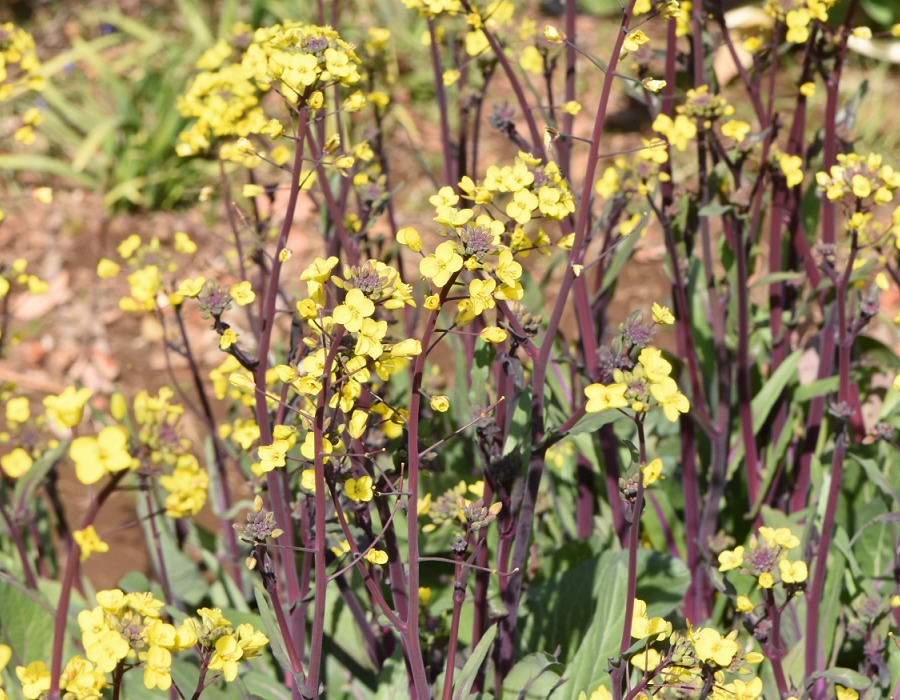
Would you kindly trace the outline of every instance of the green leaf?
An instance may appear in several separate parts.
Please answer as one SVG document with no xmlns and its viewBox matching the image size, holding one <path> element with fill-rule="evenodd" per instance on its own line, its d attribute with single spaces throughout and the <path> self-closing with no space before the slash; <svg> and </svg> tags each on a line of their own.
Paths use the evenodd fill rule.
<svg viewBox="0 0 900 700">
<path fill-rule="evenodd" d="M 519 661 L 511 670 L 504 681 L 501 691 L 501 698 L 505 700 L 546 700 L 559 684 L 563 667 L 553 656 L 545 652 L 532 653 Z"/>
<path fill-rule="evenodd" d="M 730 205 L 726 205 L 718 202 L 712 202 L 700 208 L 698 215 L 702 217 L 707 217 L 720 216 L 734 211 L 734 207 Z"/>
<path fill-rule="evenodd" d="M 797 387 L 793 395 L 794 401 L 802 403 L 827 394 L 836 392 L 839 384 L 839 379 L 836 375 L 819 380 Z"/>
<path fill-rule="evenodd" d="M 409 695 L 407 672 L 400 645 L 397 645 L 391 657 L 386 661 L 378 678 L 375 700 L 395 700 Z"/>
<path fill-rule="evenodd" d="M 485 633 L 472 652 L 459 675 L 455 684 L 453 695 L 454 700 L 468 697 L 472 686 L 497 634 L 498 627 L 495 622 Z"/>
<path fill-rule="evenodd" d="M 81 173 L 96 156 L 101 144 L 110 137 L 115 137 L 122 126 L 122 119 L 120 114 L 112 114 L 95 125 L 81 143 L 72 160 L 72 168 Z"/>
<path fill-rule="evenodd" d="M 797 382 L 797 367 L 801 358 L 803 350 L 796 350 L 783 361 L 753 398 L 751 402 L 751 409 L 753 420 L 753 433 L 758 436 L 769 415 L 779 398 L 788 386 Z M 730 463 L 730 471 L 736 469 L 744 455 L 744 444 L 739 433 L 735 437 L 732 447 L 732 455 Z"/>
<path fill-rule="evenodd" d="M 0 158 L 0 171 L 20 171 L 46 173 L 63 177 L 88 188 L 94 189 L 97 185 L 95 179 L 84 173 L 78 173 L 68 162 L 40 154 L 2 154 Z"/>
<path fill-rule="evenodd" d="M 801 207 L 801 223 L 807 238 L 811 240 L 817 235 L 820 212 L 822 204 L 818 191 L 817 183 L 813 180 L 804 195 Z"/>
<path fill-rule="evenodd" d="M 42 486 L 49 472 L 67 452 L 70 444 L 70 440 L 63 440 L 55 447 L 47 450 L 37 459 L 27 473 L 17 480 L 13 493 L 13 502 L 19 504 L 27 504 L 37 489 Z"/>
<path fill-rule="evenodd" d="M 834 683 L 839 684 L 847 688 L 852 688 L 856 690 L 862 690 L 867 689 L 871 682 L 868 677 L 854 670 L 847 668 L 836 667 L 823 671 L 814 673 L 810 676 L 810 680 L 815 680 L 822 678 Z"/>
<path fill-rule="evenodd" d="M 0 641 L 12 647 L 13 665 L 25 665 L 36 660 L 49 660 L 53 641 L 55 615 L 50 607 L 39 596 L 36 592 L 27 590 L 15 581 L 2 579 L 0 585 Z M 58 614 L 66 614 L 65 610 Z"/>
<path fill-rule="evenodd" d="M 244 691 L 247 696 L 276 700 L 290 700 L 291 693 L 280 679 L 274 678 L 270 675 L 262 672 L 253 670 L 239 675 L 238 680 Z"/>
<path fill-rule="evenodd" d="M 257 604 L 264 631 L 269 640 L 269 645 L 278 662 L 285 673 L 291 674 L 291 664 L 285 643 L 272 608 L 272 602 L 270 596 L 262 587 L 261 583 L 258 579 L 254 581 L 254 591 Z M 307 689 L 300 673 L 293 675 L 298 688 L 304 693 Z"/>
<path fill-rule="evenodd" d="M 796 281 L 801 281 L 806 279 L 806 274 L 801 272 L 793 272 L 787 271 L 785 272 L 770 273 L 759 278 L 750 284 L 750 288 L 765 286 L 781 282 Z"/>
<path fill-rule="evenodd" d="M 613 422 L 624 415 L 617 410 L 607 410 L 596 413 L 587 414 L 580 420 L 568 431 L 567 435 L 573 436 L 585 433 L 593 433 L 599 430 L 603 426 Z"/>
<path fill-rule="evenodd" d="M 552 576 L 545 583 L 530 590 L 523 609 L 527 610 L 522 637 L 524 649 L 558 649 L 559 661 L 566 665 L 566 682 L 558 697 L 575 699 L 581 691 L 590 692 L 607 676 L 609 658 L 617 657 L 622 634 L 627 583 L 627 553 L 607 551 L 599 555 L 591 557 L 563 573 Z M 670 555 L 640 550 L 637 563 L 637 597 L 647 602 L 649 616 L 667 616 L 679 605 L 690 581 L 690 575 L 684 563 Z"/>
</svg>

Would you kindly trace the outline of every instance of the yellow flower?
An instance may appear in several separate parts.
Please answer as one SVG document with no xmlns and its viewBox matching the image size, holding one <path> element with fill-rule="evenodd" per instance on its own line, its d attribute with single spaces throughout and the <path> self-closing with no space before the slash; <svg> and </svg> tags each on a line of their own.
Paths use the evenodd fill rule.
<svg viewBox="0 0 900 700">
<path fill-rule="evenodd" d="M 206 282 L 206 278 L 201 276 L 193 279 L 188 278 L 180 282 L 179 286 L 176 291 L 176 294 L 184 297 L 195 298 L 201 293 Z"/>
<path fill-rule="evenodd" d="M 646 488 L 658 480 L 664 478 L 662 475 L 662 471 L 663 465 L 661 459 L 657 458 L 649 463 L 641 467 L 643 478 L 643 484 Z"/>
<path fill-rule="evenodd" d="M 639 356 L 638 361 L 642 368 L 645 377 L 652 383 L 658 383 L 668 378 L 672 370 L 671 364 L 663 358 L 660 350 L 654 347 L 645 347 L 641 352 Z"/>
<path fill-rule="evenodd" d="M 450 404 L 449 398 L 446 396 L 441 395 L 432 397 L 430 403 L 432 410 L 443 413 L 449 410 Z"/>
<path fill-rule="evenodd" d="M 667 81 L 659 79 L 655 79 L 648 77 L 641 81 L 644 88 L 650 91 L 655 93 L 660 91 L 667 85 Z"/>
<path fill-rule="evenodd" d="M 460 270 L 463 265 L 463 259 L 457 252 L 456 242 L 448 240 L 440 244 L 432 254 L 420 261 L 419 270 L 423 277 L 430 279 L 438 287 L 442 287 L 447 284 L 452 274 Z"/>
<path fill-rule="evenodd" d="M 377 549 L 371 549 L 366 553 L 365 558 L 366 560 L 375 565 L 382 565 L 388 563 L 388 556 L 385 551 Z"/>
<path fill-rule="evenodd" d="M 250 304 L 255 300 L 256 296 L 252 289 L 250 281 L 244 281 L 231 286 L 229 292 L 235 302 L 240 306 L 246 306 Z"/>
<path fill-rule="evenodd" d="M 367 502 L 371 501 L 375 494 L 372 477 L 367 475 L 359 478 L 360 479 L 348 478 L 344 483 L 344 488 L 347 495 L 352 501 L 359 502 Z"/>
<path fill-rule="evenodd" d="M 372 315 L 375 309 L 374 303 L 357 287 L 348 292 L 343 303 L 334 309 L 333 316 L 335 323 L 343 325 L 348 332 L 355 333 L 360 331 L 364 319 Z"/>
<path fill-rule="evenodd" d="M 119 632 L 112 629 L 107 629 L 95 635 L 83 635 L 83 642 L 87 658 L 95 664 L 103 673 L 111 673 L 122 659 L 128 655 L 130 648 L 128 643 Z"/>
<path fill-rule="evenodd" d="M 476 315 L 480 315 L 485 310 L 495 308 L 495 303 L 492 294 L 496 287 L 496 281 L 492 279 L 485 280 L 477 279 L 473 279 L 469 284 L 469 292 L 472 312 Z"/>
<path fill-rule="evenodd" d="M 561 109 L 568 114 L 575 116 L 581 111 L 582 107 L 581 103 L 571 100 L 561 105 Z"/>
<path fill-rule="evenodd" d="M 288 440 L 275 440 L 269 445 L 260 446 L 257 450 L 257 455 L 260 460 L 260 468 L 262 472 L 268 472 L 277 467 L 283 467 L 286 463 L 286 454 L 291 445 Z"/>
<path fill-rule="evenodd" d="M 734 140 L 735 142 L 740 143 L 748 136 L 751 130 L 750 124 L 746 122 L 737 120 L 728 120 L 722 124 L 721 129 L 723 135 Z"/>
<path fill-rule="evenodd" d="M 507 330 L 494 326 L 485 327 L 480 333 L 479 336 L 483 341 L 490 343 L 500 343 L 506 340 L 508 336 Z"/>
<path fill-rule="evenodd" d="M 726 550 L 720 553 L 718 557 L 719 564 L 719 572 L 725 572 L 739 567 L 743 564 L 744 558 L 744 546 L 739 546 L 732 550 Z"/>
<path fill-rule="evenodd" d="M 792 155 L 782 154 L 779 159 L 779 166 L 786 178 L 788 187 L 792 188 L 803 183 L 803 161 L 801 157 L 796 155 Z"/>
<path fill-rule="evenodd" d="M 804 96 L 810 98 L 815 95 L 816 88 L 815 83 L 811 82 L 806 82 L 799 86 L 799 92 Z"/>
<path fill-rule="evenodd" d="M 546 25 L 543 31 L 544 38 L 549 42 L 554 43 L 563 43 L 566 39 L 566 35 L 554 26 L 550 25 Z"/>
<path fill-rule="evenodd" d="M 62 427 L 72 428 L 78 425 L 81 421 L 84 407 L 92 394 L 91 390 L 85 388 L 77 389 L 68 386 L 59 396 L 48 396 L 43 399 L 43 404 L 46 409 L 47 416 L 50 420 Z"/>
<path fill-rule="evenodd" d="M 194 254 L 197 250 L 197 245 L 185 231 L 179 231 L 174 234 L 174 247 L 177 252 L 185 254 Z"/>
<path fill-rule="evenodd" d="M 168 493 L 164 502 L 167 516 L 176 518 L 193 516 L 200 512 L 207 499 L 207 491 L 209 484 L 209 477 L 206 471 L 201 468 L 197 459 L 192 454 L 179 456 L 176 466 L 171 475 L 164 475 L 160 477 L 160 484 Z M 256 432 L 254 439 L 258 438 L 258 427 L 254 425 Z"/>
<path fill-rule="evenodd" d="M 0 468 L 5 475 L 12 479 L 19 479 L 33 467 L 33 461 L 30 455 L 22 448 L 15 448 L 9 453 L 0 458 Z"/>
<path fill-rule="evenodd" d="M 222 333 L 219 343 L 220 349 L 227 350 L 238 341 L 238 334 L 233 329 L 229 328 Z"/>
<path fill-rule="evenodd" d="M 88 525 L 84 530 L 74 530 L 72 534 L 75 542 L 80 548 L 80 560 L 85 561 L 94 553 L 104 553 L 109 551 L 109 545 L 101 539 L 92 525 Z"/>
<path fill-rule="evenodd" d="M 667 377 L 658 383 L 651 384 L 650 393 L 658 402 L 663 409 L 667 419 L 672 422 L 677 422 L 679 414 L 690 412 L 690 403 L 686 396 L 679 391 L 677 384 L 673 379 Z"/>
<path fill-rule="evenodd" d="M 23 423 L 31 417 L 31 405 L 26 396 L 17 396 L 6 401 L 6 420 L 10 423 Z"/>
<path fill-rule="evenodd" d="M 628 402 L 624 395 L 627 389 L 627 385 L 623 383 L 618 383 L 606 386 L 598 383 L 587 386 L 584 391 L 588 400 L 585 410 L 589 413 L 595 413 L 610 409 L 624 408 L 628 406 Z"/>
<path fill-rule="evenodd" d="M 50 673 L 43 661 L 34 661 L 25 666 L 16 666 L 16 674 L 22 686 L 23 694 L 27 700 L 35 700 L 50 689 Z"/>
<path fill-rule="evenodd" d="M 737 678 L 731 685 L 732 695 L 733 700 L 755 700 L 761 696 L 762 690 L 762 681 L 758 676 L 747 683 Z"/>
<path fill-rule="evenodd" d="M 141 245 L 141 239 L 137 234 L 133 234 L 127 238 L 117 247 L 117 251 L 122 259 L 129 259 Z"/>
<path fill-rule="evenodd" d="M 361 438 L 364 433 L 368 417 L 368 412 L 360 410 L 354 410 L 347 427 L 348 432 L 352 438 L 357 439 Z"/>
<path fill-rule="evenodd" d="M 43 204 L 50 204 L 53 200 L 53 190 L 49 187 L 39 187 L 32 193 L 35 200 Z"/>
<path fill-rule="evenodd" d="M 859 697 L 859 693 L 854 689 L 850 688 L 846 688 L 840 685 L 835 684 L 835 688 L 837 700 L 857 700 Z"/>
<path fill-rule="evenodd" d="M 422 248 L 422 240 L 416 229 L 412 227 L 406 227 L 399 230 L 396 235 L 396 238 L 399 244 L 406 246 L 415 253 L 421 252 Z"/>
<path fill-rule="evenodd" d="M 738 646 L 735 640 L 728 637 L 723 637 L 715 628 L 703 628 L 695 633 L 693 637 L 694 645 L 697 656 L 703 662 L 711 662 L 723 668 L 730 665 L 738 651 Z"/>
<path fill-rule="evenodd" d="M 313 432 L 308 432 L 305 437 L 304 441 L 301 445 L 300 451 L 303 457 L 310 461 L 314 460 L 316 455 L 315 450 L 315 436 Z M 333 452 L 333 446 L 328 438 L 323 437 L 322 446 L 322 453 L 327 454 Z M 327 463 L 330 459 L 326 456 L 323 461 Z"/>
<path fill-rule="evenodd" d="M 388 327 L 386 321 L 376 321 L 370 318 L 364 318 L 358 331 L 357 342 L 353 352 L 358 356 L 367 356 L 376 360 L 384 353 L 382 342 L 387 332 Z"/>
<path fill-rule="evenodd" d="M 737 608 L 739 612 L 745 613 L 750 612 L 755 609 L 755 606 L 748 596 L 738 596 L 737 601 Z"/>
<path fill-rule="evenodd" d="M 426 606 L 431 602 L 432 596 L 432 589 L 429 587 L 418 587 L 419 598 L 421 603 Z"/>
<path fill-rule="evenodd" d="M 394 344 L 391 348 L 390 353 L 392 357 L 410 357 L 419 355 L 422 351 L 421 342 L 417 339 L 409 338 Z"/>
<path fill-rule="evenodd" d="M 106 279 L 114 277 L 118 275 L 121 269 L 119 265 L 113 261 L 103 257 L 98 263 L 96 273 L 102 279 Z"/>
<path fill-rule="evenodd" d="M 309 491 L 315 492 L 315 473 L 313 469 L 306 469 L 301 472 L 301 487 Z"/>
<path fill-rule="evenodd" d="M 86 485 L 95 483 L 108 473 L 116 472 L 129 468 L 134 460 L 128 450 L 128 434 L 122 426 L 107 426 L 100 431 L 96 437 L 86 436 L 77 438 L 70 444 L 69 455 L 75 463 L 76 475 L 80 482 Z"/>
<path fill-rule="evenodd" d="M 264 646 L 269 643 L 268 637 L 260 631 L 255 629 L 248 623 L 244 623 L 239 625 L 237 629 L 238 635 L 238 643 L 242 650 L 244 659 L 248 659 L 257 657 Z"/>
<path fill-rule="evenodd" d="M 659 666 L 662 660 L 660 653 L 656 650 L 652 648 L 648 648 L 640 652 L 631 658 L 631 664 L 642 671 L 648 672 L 653 670 Z"/>
<path fill-rule="evenodd" d="M 782 582 L 786 584 L 794 584 L 801 583 L 807 580 L 808 574 L 808 569 L 806 563 L 802 561 L 792 562 L 782 558 L 779 563 L 779 568 Z"/>
<path fill-rule="evenodd" d="M 659 114 L 651 126 L 652 130 L 663 135 L 675 149 L 682 152 L 686 151 L 689 142 L 696 137 L 697 131 L 695 123 L 687 116 L 680 114 L 673 121 L 668 115 Z"/>
<path fill-rule="evenodd" d="M 805 43 L 809 37 L 809 31 L 808 26 L 812 18 L 809 11 L 805 8 L 801 8 L 787 13 L 785 19 L 788 30 L 786 34 L 786 40 L 793 43 Z"/>
<path fill-rule="evenodd" d="M 648 42 L 649 38 L 640 30 L 635 30 L 626 36 L 623 46 L 623 51 L 628 52 L 633 52 L 638 50 L 640 46 Z"/>
<path fill-rule="evenodd" d="M 870 195 L 872 191 L 872 186 L 870 180 L 862 174 L 854 174 L 851 179 L 851 189 L 854 195 L 860 199 L 864 199 Z"/>
<path fill-rule="evenodd" d="M 146 655 L 144 673 L 143 679 L 145 687 L 150 690 L 157 688 L 163 691 L 168 690 L 171 686 L 172 682 L 171 673 L 171 652 L 162 647 L 154 645 L 150 647 Z"/>
<path fill-rule="evenodd" d="M 210 662 L 208 668 L 212 670 L 221 670 L 226 681 L 230 682 L 237 677 L 238 662 L 243 655 L 243 651 L 238 644 L 236 638 L 232 635 L 225 635 L 216 640 L 215 649 Z"/>
<path fill-rule="evenodd" d="M 533 45 L 530 45 L 525 47 L 521 54 L 519 61 L 520 66 L 527 72 L 536 75 L 542 75 L 544 71 L 544 58 L 541 52 Z"/>
<path fill-rule="evenodd" d="M 673 325 L 676 319 L 670 309 L 653 301 L 651 308 L 651 315 L 653 322 L 662 325 Z"/>
<path fill-rule="evenodd" d="M 764 572 L 759 575 L 758 582 L 760 588 L 767 589 L 771 589 L 774 584 L 774 579 L 773 575 L 769 572 Z"/>
<path fill-rule="evenodd" d="M 301 281 L 310 281 L 322 284 L 328 280 L 334 267 L 338 264 L 339 260 L 336 256 L 332 256 L 327 259 L 320 258 L 316 258 L 314 262 L 301 273 L 300 278 Z"/>
</svg>

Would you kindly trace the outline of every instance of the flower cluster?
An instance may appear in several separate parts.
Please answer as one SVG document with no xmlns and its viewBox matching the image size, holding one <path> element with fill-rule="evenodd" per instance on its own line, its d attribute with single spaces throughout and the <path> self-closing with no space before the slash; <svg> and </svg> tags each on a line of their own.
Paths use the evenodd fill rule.
<svg viewBox="0 0 900 700">
<path fill-rule="evenodd" d="M 900 186 L 900 171 L 896 171 L 889 165 L 883 164 L 881 155 L 872 152 L 866 156 L 851 153 L 837 155 L 838 164 L 831 167 L 828 172 L 816 172 L 816 181 L 819 188 L 830 201 L 837 201 L 845 198 L 854 200 L 858 207 L 867 207 L 887 204 L 893 200 L 893 194 Z"/>
<path fill-rule="evenodd" d="M 765 10 L 776 19 L 783 22 L 787 28 L 786 40 L 793 43 L 803 43 L 807 41 L 810 35 L 810 26 L 812 22 L 817 21 L 823 23 L 827 22 L 829 10 L 834 6 L 836 0 L 767 0 Z"/>
<path fill-rule="evenodd" d="M 42 74 L 42 65 L 37 55 L 34 39 L 27 31 L 8 22 L 0 24 L 0 103 L 17 98 L 25 93 L 40 92 L 46 84 L 46 80 Z M 36 139 L 35 128 L 41 124 L 43 117 L 39 107 L 30 107 L 17 119 L 13 139 L 26 146 L 33 144 Z M 3 213 L 0 209 L 0 222 L 3 218 Z"/>
<path fill-rule="evenodd" d="M 325 105 L 325 89 L 333 84 L 352 85 L 361 80 L 357 67 L 360 61 L 352 46 L 343 40 L 331 28 L 295 23 L 286 23 L 256 30 L 237 62 L 226 62 L 234 52 L 225 44 L 219 44 L 201 58 L 198 67 L 203 69 L 177 104 L 181 115 L 197 120 L 181 136 L 178 153 L 185 157 L 206 151 L 217 140 L 222 140 L 220 156 L 254 168 L 264 154 L 257 151 L 247 138 L 256 135 L 277 139 L 285 132 L 285 126 L 280 120 L 267 118 L 262 107 L 262 97 L 265 92 L 276 91 L 293 106 L 302 103 L 315 110 Z M 345 110 L 356 111 L 365 103 L 365 97 L 357 92 L 344 103 Z M 286 159 L 273 151 L 272 159 L 281 165 Z M 239 25 L 235 34 L 242 36 L 250 29 Z"/>
<path fill-rule="evenodd" d="M 648 617 L 646 602 L 635 598 L 630 635 L 637 640 L 645 640 L 643 649 L 631 656 L 630 663 L 651 678 L 649 686 L 663 690 L 667 685 L 678 689 L 682 692 L 697 691 L 712 680 L 712 697 L 718 700 L 754 700 L 761 697 L 762 681 L 757 677 L 747 681 L 747 676 L 753 672 L 744 663 L 756 664 L 763 660 L 762 655 L 756 652 L 743 653 L 736 630 L 724 635 L 712 627 L 693 629 L 689 624 L 685 633 L 673 631 L 671 623 L 660 617 Z M 727 674 L 738 676 L 726 683 Z"/>
<path fill-rule="evenodd" d="M 633 368 L 629 370 L 617 369 L 612 371 L 614 383 L 606 385 L 597 383 L 585 387 L 585 394 L 588 400 L 585 410 L 590 414 L 606 410 L 630 408 L 638 415 L 647 412 L 656 406 L 662 409 L 667 419 L 673 422 L 677 421 L 680 414 L 687 413 L 690 409 L 690 403 L 687 397 L 681 393 L 675 380 L 671 377 L 672 365 L 664 359 L 660 350 L 650 345 L 642 349 Z"/>
<path fill-rule="evenodd" d="M 772 528 L 763 526 L 758 529 L 758 536 L 752 536 L 748 548 L 741 546 L 721 552 L 718 557 L 719 571 L 723 572 L 738 569 L 743 573 L 756 577 L 760 588 L 770 590 L 778 580 L 789 594 L 794 594 L 803 589 L 808 573 L 807 564 L 801 560 L 795 561 L 789 560 L 789 553 L 800 547 L 800 539 L 787 528 Z M 739 597 L 738 608 L 743 612 L 749 612 L 755 607 L 747 597 Z"/>
<path fill-rule="evenodd" d="M 168 690 L 173 684 L 171 669 L 173 654 L 194 648 L 200 653 L 203 667 L 220 672 L 229 683 L 236 677 L 239 661 L 257 657 L 269 640 L 248 623 L 234 627 L 218 609 L 199 609 L 197 618 L 188 618 L 177 627 L 163 620 L 161 614 L 164 603 L 149 593 L 125 593 L 118 588 L 96 593 L 97 607 L 79 613 L 78 620 L 85 657 L 76 656 L 69 660 L 61 675 L 60 688 L 69 700 L 89 700 L 100 697 L 109 684 L 108 675 L 119 669 L 124 672 L 142 666 L 144 686 L 148 689 Z M 50 674 L 43 662 L 38 661 L 16 669 L 26 698 L 37 698 L 50 687 Z"/>
</svg>

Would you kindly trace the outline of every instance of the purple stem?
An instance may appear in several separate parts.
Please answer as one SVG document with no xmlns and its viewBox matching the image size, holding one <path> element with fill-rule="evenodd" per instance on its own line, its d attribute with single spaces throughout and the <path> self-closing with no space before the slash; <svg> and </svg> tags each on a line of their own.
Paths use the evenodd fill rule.
<svg viewBox="0 0 900 700">
<path fill-rule="evenodd" d="M 621 27 L 611 52 L 609 67 L 604 77 L 592 133 L 574 239 L 568 262 L 538 356 L 533 366 L 532 395 L 532 439 L 537 446 L 544 440 L 544 397 L 546 376 L 554 343 L 574 279 L 573 264 L 582 264 L 585 256 L 591 198 L 599 157 L 599 149 L 616 69 L 636 0 L 629 0 L 624 12 Z M 544 449 L 533 452 L 526 477 L 525 490 L 517 524 L 511 565 L 513 569 L 523 570 L 527 556 L 537 497 L 544 466 Z M 500 635 L 498 681 L 502 680 L 512 667 L 515 655 L 515 635 L 518 613 L 518 601 L 523 579 L 521 573 L 509 579 L 503 598 L 507 614 L 500 624 Z"/>
<path fill-rule="evenodd" d="M 66 624 L 69 618 L 68 611 L 72 588 L 79 569 L 80 553 L 73 541 L 69 542 L 66 564 L 61 582 L 61 588 L 54 625 L 54 634 L 51 655 L 50 674 L 51 682 L 48 696 L 50 700 L 60 700 L 60 677 L 62 669 L 62 657 L 66 632 Z M 100 492 L 90 503 L 81 524 L 82 530 L 92 524 L 103 504 L 114 491 L 128 470 L 124 470 L 112 474 L 110 479 Z"/>
<path fill-rule="evenodd" d="M 632 621 L 636 589 L 637 555 L 640 533 L 640 521 L 644 503 L 644 492 L 643 473 L 638 469 L 638 490 L 631 510 L 629 527 L 627 583 L 624 620 L 619 652 L 623 655 L 630 645 Z M 614 700 L 623 700 L 622 685 L 628 666 L 623 659 L 619 664 L 610 674 L 612 682 L 612 693 Z M 642 416 L 635 420 L 638 433 L 638 444 L 641 464 L 646 464 L 646 444 Z"/>
</svg>

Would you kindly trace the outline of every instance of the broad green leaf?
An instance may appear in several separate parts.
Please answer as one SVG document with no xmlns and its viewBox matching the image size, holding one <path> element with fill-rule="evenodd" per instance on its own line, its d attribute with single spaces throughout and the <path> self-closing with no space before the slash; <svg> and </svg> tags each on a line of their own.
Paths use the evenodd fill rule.
<svg viewBox="0 0 900 700">
<path fill-rule="evenodd" d="M 54 622 L 56 615 L 48 604 L 34 591 L 27 590 L 19 584 L 4 577 L 0 582 L 0 642 L 9 645 L 12 649 L 12 665 L 25 665 L 36 660 L 49 661 L 54 632 Z"/>
<path fill-rule="evenodd" d="M 626 553 L 608 551 L 592 557 L 564 572 L 550 577 L 545 583 L 530 589 L 524 609 L 528 612 L 522 636 L 524 649 L 558 649 L 559 661 L 565 665 L 567 682 L 559 692 L 561 698 L 576 698 L 581 690 L 594 689 L 607 674 L 608 658 L 617 656 L 623 628 L 627 578 Z M 690 581 L 690 576 L 683 562 L 668 555 L 639 550 L 637 566 L 637 597 L 647 601 L 649 616 L 667 616 L 679 605 Z"/>
<path fill-rule="evenodd" d="M 854 670 L 847 668 L 836 667 L 812 674 L 810 678 L 813 680 L 823 678 L 833 683 L 839 684 L 847 688 L 852 688 L 858 690 L 862 690 L 868 687 L 871 682 L 868 677 Z"/>
<path fill-rule="evenodd" d="M 454 687 L 453 699 L 467 698 L 471 690 L 472 686 L 497 634 L 497 623 L 489 627 L 470 655 L 459 674 Z"/>
<path fill-rule="evenodd" d="M 617 410 L 608 410 L 595 413 L 591 413 L 587 414 L 580 420 L 568 431 L 567 435 L 573 436 L 585 433 L 594 433 L 603 426 L 613 422 L 619 418 L 625 417 Z"/>
<path fill-rule="evenodd" d="M 393 655 L 386 661 L 378 678 L 375 700 L 395 700 L 409 696 L 407 672 L 400 645 L 397 645 Z"/>
<path fill-rule="evenodd" d="M 769 378 L 753 398 L 751 402 L 754 435 L 758 436 L 770 413 L 779 398 L 788 386 L 797 382 L 797 374 L 796 370 L 802 355 L 802 350 L 797 350 L 787 357 Z M 730 462 L 730 471 L 735 470 L 743 458 L 745 449 L 741 435 L 738 433 L 735 437 L 732 447 L 732 454 Z"/>
<path fill-rule="evenodd" d="M 97 183 L 91 176 L 77 171 L 67 162 L 52 157 L 34 153 L 30 154 L 0 154 L 0 171 L 20 171 L 46 173 L 63 177 L 71 180 L 90 189 L 96 188 Z"/>
<path fill-rule="evenodd" d="M 291 670 L 290 658 L 273 610 L 271 598 L 263 588 L 260 580 L 254 580 L 254 591 L 263 629 L 269 640 L 270 647 L 283 672 L 290 674 Z M 299 688 L 306 689 L 300 674 L 293 674 Z"/>
<path fill-rule="evenodd" d="M 506 700 L 546 700 L 559 684 L 563 666 L 552 656 L 543 651 L 529 655 L 517 662 L 505 679 L 501 691 L 501 699 Z"/>
</svg>

